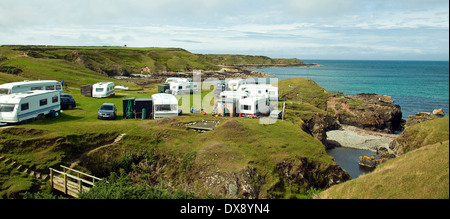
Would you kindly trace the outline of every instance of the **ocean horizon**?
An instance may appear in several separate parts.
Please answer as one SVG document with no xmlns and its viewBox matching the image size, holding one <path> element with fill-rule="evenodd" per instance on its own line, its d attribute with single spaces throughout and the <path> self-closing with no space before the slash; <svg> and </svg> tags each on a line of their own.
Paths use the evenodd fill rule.
<svg viewBox="0 0 450 219">
<path fill-rule="evenodd" d="M 373 93 L 391 96 L 395 104 L 400 105 L 403 115 L 403 119 L 407 120 L 409 115 L 414 115 L 419 112 L 431 112 L 435 109 L 444 109 L 446 116 L 449 115 L 449 61 L 422 61 L 400 60 L 330 60 L 308 59 L 303 61 L 306 63 L 317 63 L 321 66 L 305 67 L 293 67 L 281 68 L 275 67 L 254 69 L 277 77 L 281 80 L 298 77 L 311 79 L 325 89 L 331 92 L 340 92 L 349 95 L 353 95 L 361 93 Z"/>
</svg>

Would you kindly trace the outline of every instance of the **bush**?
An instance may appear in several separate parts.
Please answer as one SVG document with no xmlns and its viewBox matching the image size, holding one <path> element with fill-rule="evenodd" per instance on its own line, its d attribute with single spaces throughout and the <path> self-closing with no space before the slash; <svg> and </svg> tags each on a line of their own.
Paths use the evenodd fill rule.
<svg viewBox="0 0 450 219">
<path fill-rule="evenodd" d="M 89 192 L 81 193 L 79 197 L 81 199 L 193 199 L 194 196 L 183 191 L 177 191 L 173 193 L 166 189 L 159 187 L 153 187 L 145 185 L 139 185 L 135 186 L 130 179 L 130 177 L 126 174 L 124 170 L 121 170 L 119 174 L 113 173 L 112 172 L 110 176 L 107 181 L 105 180 L 98 182 Z"/>
</svg>

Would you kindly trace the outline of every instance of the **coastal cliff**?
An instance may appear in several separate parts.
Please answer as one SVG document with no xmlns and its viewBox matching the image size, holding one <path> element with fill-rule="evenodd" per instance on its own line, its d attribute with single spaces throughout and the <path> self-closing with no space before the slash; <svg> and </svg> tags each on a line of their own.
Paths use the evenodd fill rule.
<svg viewBox="0 0 450 219">
<path fill-rule="evenodd" d="M 380 131 L 386 133 L 392 133 L 401 130 L 402 118 L 402 113 L 400 105 L 394 105 L 390 96 L 375 94 L 359 94 L 352 96 L 337 94 L 329 99 L 327 102 L 327 108 L 331 109 L 335 112 L 334 117 L 342 124 L 350 125 L 374 131 Z"/>
</svg>

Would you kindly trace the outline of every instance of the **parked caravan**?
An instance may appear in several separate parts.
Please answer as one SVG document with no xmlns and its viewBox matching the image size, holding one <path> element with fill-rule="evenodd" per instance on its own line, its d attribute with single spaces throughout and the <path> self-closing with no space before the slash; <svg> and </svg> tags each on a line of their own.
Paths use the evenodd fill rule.
<svg viewBox="0 0 450 219">
<path fill-rule="evenodd" d="M 228 84 L 228 89 L 231 91 L 236 91 L 238 90 L 240 86 L 244 84 L 244 80 L 242 79 L 236 79 L 228 81 L 227 86 Z"/>
<path fill-rule="evenodd" d="M 152 95 L 153 103 L 153 119 L 155 119 L 167 117 L 178 116 L 178 101 L 176 97 L 170 94 L 166 94 L 160 93 L 161 94 L 156 94 Z"/>
<path fill-rule="evenodd" d="M 279 100 L 278 99 L 279 94 L 278 91 L 278 87 L 275 87 L 269 84 L 246 84 L 239 87 L 239 91 L 243 92 L 247 92 L 249 95 L 250 96 L 262 96 L 267 95 L 271 101 Z"/>
<path fill-rule="evenodd" d="M 268 115 L 270 112 L 270 105 L 266 97 L 265 99 L 262 95 L 257 97 L 250 97 L 243 99 L 239 100 L 237 108 L 238 108 L 237 113 L 243 114 L 246 115 Z"/>
<path fill-rule="evenodd" d="M 230 99 L 243 99 L 248 97 L 249 96 L 247 92 L 233 91 L 223 91 L 222 93 L 221 91 L 219 98 Z"/>
<path fill-rule="evenodd" d="M 198 87 L 199 89 L 198 83 L 194 82 L 193 82 L 191 78 L 167 78 L 165 84 L 169 84 L 170 92 L 174 95 L 193 94 L 198 92 Z"/>
<path fill-rule="evenodd" d="M 37 90 L 58 91 L 62 94 L 63 90 L 61 82 L 54 80 L 43 80 L 41 81 L 30 81 L 16 82 L 8 83 L 0 85 L 0 95 L 6 95 L 31 91 Z"/>
<path fill-rule="evenodd" d="M 0 122 L 7 123 L 13 123 L 24 122 L 28 120 L 31 120 L 43 118 L 47 115 L 53 116 L 58 116 L 61 108 L 60 101 L 60 92 L 55 90 L 51 91 L 46 91 L 36 90 L 22 93 L 15 93 L 10 95 L 6 95 L 0 96 Z"/>
<path fill-rule="evenodd" d="M 176 83 L 170 83 L 170 90 L 173 95 L 180 95 L 189 94 L 193 94 L 198 92 L 198 84 L 193 82 L 180 82 Z"/>
<path fill-rule="evenodd" d="M 92 88 L 92 97 L 99 98 L 106 98 L 111 97 L 115 95 L 115 86 L 113 82 L 99 82 L 101 83 L 94 84 Z"/>
</svg>

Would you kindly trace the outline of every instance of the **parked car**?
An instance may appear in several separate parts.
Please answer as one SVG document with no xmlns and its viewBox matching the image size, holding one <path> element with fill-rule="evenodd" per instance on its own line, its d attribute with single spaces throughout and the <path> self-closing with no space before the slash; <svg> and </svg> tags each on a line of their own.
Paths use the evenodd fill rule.
<svg viewBox="0 0 450 219">
<path fill-rule="evenodd" d="M 116 108 L 115 104 L 111 103 L 105 103 L 99 108 L 98 115 L 98 119 L 116 119 L 117 112 L 117 108 Z"/>
<path fill-rule="evenodd" d="M 68 94 L 62 94 L 60 95 L 61 101 L 61 109 L 68 109 L 70 110 L 76 107 L 76 102 L 72 95 Z"/>
</svg>

